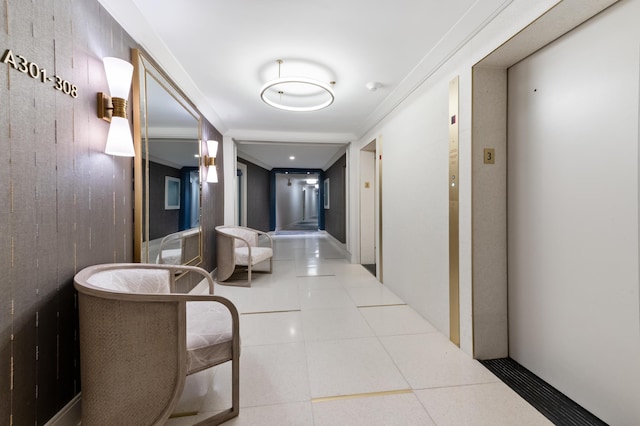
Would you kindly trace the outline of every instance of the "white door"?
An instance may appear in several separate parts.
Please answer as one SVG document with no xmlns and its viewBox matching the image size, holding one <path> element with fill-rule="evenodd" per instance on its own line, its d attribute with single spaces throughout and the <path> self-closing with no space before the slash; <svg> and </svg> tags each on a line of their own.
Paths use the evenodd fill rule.
<svg viewBox="0 0 640 426">
<path fill-rule="evenodd" d="M 508 249 L 509 355 L 609 424 L 640 424 L 640 298 L 638 266 L 638 156 L 640 47 L 640 1 L 620 3 L 510 69 L 508 79 Z"/>
<path fill-rule="evenodd" d="M 375 141 L 360 151 L 360 221 L 360 263 L 364 265 L 376 264 L 375 241 L 375 193 L 376 189 L 375 174 Z"/>
</svg>

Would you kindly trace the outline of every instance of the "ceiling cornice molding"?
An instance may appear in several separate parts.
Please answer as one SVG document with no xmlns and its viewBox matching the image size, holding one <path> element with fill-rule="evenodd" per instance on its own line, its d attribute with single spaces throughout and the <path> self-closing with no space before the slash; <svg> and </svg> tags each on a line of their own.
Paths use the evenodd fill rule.
<svg viewBox="0 0 640 426">
<path fill-rule="evenodd" d="M 322 168 L 326 172 L 330 167 L 334 165 L 336 161 L 340 159 L 347 151 L 349 145 L 345 145 L 342 149 L 335 154 Z"/>
<path fill-rule="evenodd" d="M 334 144 L 346 144 L 357 139 L 355 134 L 349 133 L 328 133 L 306 132 L 290 132 L 272 131 L 250 130 L 236 130 L 231 130 L 224 134 L 225 137 L 230 137 L 237 141 L 274 142 L 307 143 Z"/>
<path fill-rule="evenodd" d="M 166 45 L 148 23 L 145 17 L 132 0 L 98 0 L 105 9 L 122 27 L 154 60 L 173 81 L 187 96 L 205 118 L 222 134 L 228 131 L 220 117 L 209 103 L 204 95 L 176 58 L 171 53 Z"/>
<path fill-rule="evenodd" d="M 238 158 L 238 162 L 242 163 L 241 159 L 242 160 L 248 161 L 269 171 L 272 170 L 273 167 L 250 155 L 243 152 L 238 152 L 237 156 Z"/>
<path fill-rule="evenodd" d="M 490 0 L 493 4 L 492 10 L 493 12 L 483 17 L 477 13 L 473 13 L 475 9 L 482 9 L 487 7 L 486 1 L 481 8 L 477 1 L 458 21 L 437 44 L 376 108 L 365 120 L 356 132 L 359 140 L 363 137 L 395 110 L 418 89 L 496 17 L 515 0 Z M 463 30 L 468 27 L 472 30 Z"/>
</svg>

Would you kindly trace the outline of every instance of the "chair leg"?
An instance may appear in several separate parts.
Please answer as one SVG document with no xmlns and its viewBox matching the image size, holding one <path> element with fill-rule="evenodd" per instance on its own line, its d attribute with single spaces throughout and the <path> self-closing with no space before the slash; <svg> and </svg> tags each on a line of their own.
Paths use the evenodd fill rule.
<svg viewBox="0 0 640 426">
<path fill-rule="evenodd" d="M 252 267 L 252 266 L 250 262 L 249 261 L 248 270 L 248 285 L 251 286 Z"/>
<path fill-rule="evenodd" d="M 269 272 L 271 274 L 272 274 L 273 266 L 273 257 L 270 257 L 269 260 L 270 265 Z"/>
<path fill-rule="evenodd" d="M 232 364 L 232 400 L 231 415 L 236 416 L 239 414 L 240 383 L 240 355 L 238 349 L 238 353 L 233 357 Z"/>
</svg>

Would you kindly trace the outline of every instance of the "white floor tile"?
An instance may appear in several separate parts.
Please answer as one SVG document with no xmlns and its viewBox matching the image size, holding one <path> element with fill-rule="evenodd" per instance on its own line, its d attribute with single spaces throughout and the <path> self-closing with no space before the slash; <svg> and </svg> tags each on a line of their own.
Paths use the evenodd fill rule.
<svg viewBox="0 0 640 426">
<path fill-rule="evenodd" d="M 278 311 L 294 311 L 300 309 L 300 301 L 297 286 L 289 286 L 282 288 L 250 288 L 243 303 L 237 309 L 242 313 L 271 312 Z"/>
<path fill-rule="evenodd" d="M 344 287 L 347 288 L 375 287 L 382 285 L 374 276 L 367 272 L 366 275 L 355 274 L 357 275 L 338 275 L 339 279 Z"/>
<path fill-rule="evenodd" d="M 226 426 L 314 426 L 311 402 L 305 402 L 242 408 L 238 417 L 223 424 Z"/>
<path fill-rule="evenodd" d="M 497 383 L 431 389 L 415 391 L 418 397 L 438 426 L 476 425 L 481 426 L 505 426 L 518 425 L 523 426 L 552 425 L 545 417 L 521 398 L 507 386 L 501 382 Z"/>
<path fill-rule="evenodd" d="M 309 383 L 305 350 L 303 343 L 290 343 L 288 344 L 242 347 L 240 367 L 240 404 L 241 410 L 246 407 L 250 407 L 297 402 L 310 401 Z M 231 372 L 230 363 L 226 363 L 220 366 L 213 380 L 214 384 L 206 398 L 202 408 L 203 412 L 212 412 L 230 407 L 230 384 Z"/>
<path fill-rule="evenodd" d="M 358 307 L 369 306 L 395 305 L 404 304 L 404 301 L 398 297 L 391 291 L 383 285 L 379 284 L 377 286 L 359 287 L 347 287 L 347 291 L 352 299 Z"/>
<path fill-rule="evenodd" d="M 347 263 L 343 250 L 319 232 L 310 236 L 274 236 L 274 257 L 273 274 L 255 274 L 252 288 L 235 287 L 216 284 L 215 293 L 231 300 L 241 313 L 241 351 L 240 416 L 225 424 L 234 425 L 503 425 L 546 425 L 546 420 L 479 363 L 464 353 L 418 314 L 398 298 L 360 265 Z M 172 419 L 167 424 L 171 426 L 191 426 L 216 411 L 231 407 L 231 385 L 230 363 L 226 363 L 189 382 L 181 408 L 199 410 L 199 415 Z M 370 396 L 356 395 L 413 388 L 415 393 Z M 311 402 L 311 398 L 336 396 L 355 395 L 349 399 Z"/>
<path fill-rule="evenodd" d="M 408 385 L 376 337 L 344 340 L 307 342 L 306 347 L 312 398 L 386 391 L 392 390 L 407 389 Z"/>
<path fill-rule="evenodd" d="M 303 340 L 302 316 L 300 311 L 292 312 L 279 312 L 259 314 L 240 315 L 240 322 L 241 342 L 243 347 L 270 344 L 277 344 L 299 342 Z"/>
<path fill-rule="evenodd" d="M 390 425 L 415 426 L 422 426 L 435 425 L 417 398 L 413 393 L 404 394 L 369 397 L 314 403 L 313 408 L 314 417 L 316 426 L 332 426 L 336 425 L 347 426 L 386 426 Z"/>
<path fill-rule="evenodd" d="M 355 308 L 344 308 L 340 309 L 314 309 L 302 311 L 303 327 L 305 340 L 309 341 L 318 340 L 330 340 L 373 336 L 373 332 L 358 310 Z"/>
<path fill-rule="evenodd" d="M 336 271 L 340 276 L 349 277 L 360 277 L 375 278 L 369 271 L 359 264 L 354 264 L 346 262 L 335 266 Z"/>
<path fill-rule="evenodd" d="M 389 306 L 360 308 L 361 313 L 377 336 L 385 336 L 411 334 L 433 333 L 438 332 L 433 326 L 408 305 L 401 306 Z"/>
<path fill-rule="evenodd" d="M 339 279 L 335 276 L 316 276 L 314 277 L 297 277 L 298 288 L 303 291 L 318 289 L 343 288 L 341 283 Z"/>
<path fill-rule="evenodd" d="M 380 339 L 398 367 L 413 389 L 419 389 L 496 382 L 500 381 L 477 361 L 473 359 L 439 333 L 413 335 L 380 337 Z"/>
<path fill-rule="evenodd" d="M 300 343 L 249 347 L 243 347 L 241 357 L 241 395 L 240 399 L 241 407 L 308 401 L 310 396 L 310 392 L 305 349 L 304 344 Z"/>
<path fill-rule="evenodd" d="M 356 306 L 346 291 L 342 288 L 334 288 L 322 289 L 310 288 L 308 289 L 300 289 L 299 293 L 300 301 L 300 307 L 302 310 L 311 309 L 349 308 L 350 307 L 355 308 Z"/>
<path fill-rule="evenodd" d="M 296 276 L 301 277 L 331 276 L 336 276 L 335 270 L 332 265 L 314 264 L 307 265 L 296 266 Z"/>
</svg>

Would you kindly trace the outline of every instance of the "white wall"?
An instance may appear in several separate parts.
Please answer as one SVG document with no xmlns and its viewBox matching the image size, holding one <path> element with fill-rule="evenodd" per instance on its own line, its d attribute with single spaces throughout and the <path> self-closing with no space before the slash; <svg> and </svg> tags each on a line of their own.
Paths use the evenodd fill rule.
<svg viewBox="0 0 640 426">
<path fill-rule="evenodd" d="M 510 356 L 546 380 L 609 424 L 640 424 L 640 319 L 638 277 L 638 152 L 640 56 L 640 1 L 624 1 L 509 70 L 508 170 L 509 250 L 509 336 Z"/>
<path fill-rule="evenodd" d="M 305 207 L 304 216 L 305 220 L 318 219 L 318 190 L 312 185 L 304 185 L 305 190 L 304 194 L 305 198 Z"/>
<path fill-rule="evenodd" d="M 383 171 L 383 214 L 382 219 L 384 263 L 384 282 L 406 301 L 421 301 L 417 309 L 438 328 L 448 335 L 449 280 L 448 275 L 448 134 L 448 80 L 431 88 L 407 110 L 393 120 L 385 127 L 382 165 Z"/>
<path fill-rule="evenodd" d="M 276 173 L 276 230 L 279 230 L 298 221 L 302 220 L 303 214 L 302 208 L 303 202 L 303 193 L 300 181 L 288 175 Z M 288 187 L 288 180 L 291 178 L 292 185 Z"/>
<path fill-rule="evenodd" d="M 374 139 L 381 141 L 382 168 L 383 282 L 445 334 L 449 334 L 448 212 L 448 82 L 456 76 L 460 76 L 459 115 L 460 155 L 460 330 L 461 348 L 469 354 L 473 353 L 472 309 L 471 190 L 471 74 L 472 66 L 558 2 L 553 0 L 539 1 L 515 0 L 454 54 L 446 60 L 429 56 L 421 63 L 421 67 L 432 66 L 431 75 L 386 118 L 354 144 L 354 149 L 360 149 Z M 358 173 L 352 176 L 351 194 L 359 194 Z M 359 156 L 351 155 L 351 166 L 359 171 Z M 359 211 L 353 201 L 350 208 Z"/>
</svg>

